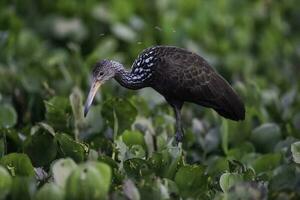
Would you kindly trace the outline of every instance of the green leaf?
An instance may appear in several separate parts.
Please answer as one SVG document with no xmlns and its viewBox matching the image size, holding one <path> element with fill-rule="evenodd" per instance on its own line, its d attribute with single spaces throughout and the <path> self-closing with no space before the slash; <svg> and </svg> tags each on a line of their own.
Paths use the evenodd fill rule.
<svg viewBox="0 0 300 200">
<path fill-rule="evenodd" d="M 280 129 L 278 125 L 274 123 L 265 123 L 267 124 L 262 124 L 262 125 L 256 128 L 252 131 L 251 140 L 254 144 L 257 150 L 264 153 L 273 151 L 276 144 L 280 141 L 281 137 L 281 133 Z"/>
<path fill-rule="evenodd" d="M 3 156 L 0 161 L 0 164 L 6 167 L 13 176 L 19 175 L 20 176 L 34 176 L 34 169 L 29 158 L 26 154 L 18 153 L 10 153 L 10 154 Z"/>
<path fill-rule="evenodd" d="M 291 145 L 291 150 L 294 162 L 298 164 L 300 164 L 300 142 L 296 142 Z"/>
<path fill-rule="evenodd" d="M 207 189 L 208 185 L 208 179 L 206 175 L 205 174 L 205 169 L 203 166 L 197 165 L 188 165 L 180 168 L 177 172 L 175 176 L 175 182 L 177 185 L 179 189 L 180 193 L 183 197 L 196 197 L 203 193 L 205 193 Z"/>
<path fill-rule="evenodd" d="M 36 190 L 36 184 L 33 177 L 14 177 L 13 180 L 12 188 L 11 193 L 11 199 L 14 200 L 19 200 L 21 199 L 28 200 L 32 199 Z"/>
<path fill-rule="evenodd" d="M 133 147 L 131 146 L 136 145 L 144 146 L 145 144 L 144 138 L 143 134 L 138 131 L 131 131 L 125 130 L 123 134 L 122 135 L 122 139 L 125 144 L 129 147 Z"/>
<path fill-rule="evenodd" d="M 37 192 L 35 195 L 34 200 L 64 200 L 64 190 L 58 186 L 53 183 L 47 183 L 41 187 Z"/>
<path fill-rule="evenodd" d="M 32 132 L 30 136 L 27 137 L 24 143 L 24 151 L 30 158 L 34 166 L 37 167 L 43 166 L 47 165 L 51 163 L 53 159 L 55 159 L 57 152 L 57 143 L 56 139 L 53 134 L 46 129 L 42 126 L 32 127 Z"/>
<path fill-rule="evenodd" d="M 0 165 L 0 200 L 2 200 L 6 199 L 6 197 L 10 192 L 12 184 L 12 178 L 9 173 L 5 168 Z"/>
<path fill-rule="evenodd" d="M 137 115 L 137 110 L 133 104 L 129 101 L 125 99 L 115 98 L 107 101 L 103 104 L 101 113 L 103 117 L 106 121 L 110 127 L 114 127 L 116 123 L 118 123 L 118 133 L 121 133 L 130 128 L 131 124 L 134 122 Z M 118 121 L 116 122 L 115 121 L 114 114 L 114 112 Z"/>
<path fill-rule="evenodd" d="M 152 170 L 154 170 L 156 174 L 162 177 L 166 178 L 173 179 L 177 170 L 183 165 L 182 157 L 182 153 L 179 147 L 175 147 L 177 148 L 171 148 L 164 150 L 160 152 L 155 152 L 148 160 L 150 166 Z"/>
<path fill-rule="evenodd" d="M 228 151 L 227 158 L 227 159 L 234 160 L 241 160 L 243 156 L 249 153 L 251 153 L 255 151 L 255 149 L 252 143 L 248 142 L 245 142 L 239 145 L 234 148 L 232 148 Z"/>
<path fill-rule="evenodd" d="M 73 123 L 72 122 L 72 109 L 68 98 L 56 96 L 56 97 L 51 98 L 49 101 L 45 101 L 46 111 L 46 117 L 45 115 L 48 124 L 49 123 L 55 130 L 60 131 L 67 131 L 71 129 Z"/>
<path fill-rule="evenodd" d="M 109 190 L 111 182 L 111 171 L 110 167 L 106 164 L 98 162 L 89 162 L 81 165 L 71 173 L 67 181 L 66 188 L 66 199 L 69 200 L 99 200 L 106 199 L 107 194 Z"/>
<path fill-rule="evenodd" d="M 271 154 L 265 154 L 260 156 L 255 160 L 253 164 L 253 168 L 255 169 L 256 173 L 266 172 L 275 168 L 281 163 L 282 157 L 280 153 L 273 153 Z"/>
<path fill-rule="evenodd" d="M 53 177 L 55 183 L 59 186 L 63 188 L 65 187 L 66 181 L 70 174 L 77 166 L 75 162 L 71 159 L 69 158 L 65 158 L 67 159 L 60 159 L 55 161 L 52 165 L 51 170 Z"/>
<path fill-rule="evenodd" d="M 224 172 L 228 170 L 229 170 L 228 162 L 226 158 L 218 156 L 214 156 L 208 159 L 208 161 L 207 165 L 208 165 L 207 169 L 206 169 L 208 174 L 212 176 L 218 176 L 222 174 Z"/>
<path fill-rule="evenodd" d="M 221 175 L 219 183 L 220 183 L 220 186 L 223 191 L 224 192 L 228 192 L 229 189 L 233 186 L 243 181 L 243 176 L 241 174 L 235 173 L 225 173 Z"/>
<path fill-rule="evenodd" d="M 17 114 L 15 110 L 11 105 L 7 104 L 5 105 L 0 105 L 0 127 L 3 127 L 7 128 L 12 127 L 17 123 Z"/>
<path fill-rule="evenodd" d="M 64 133 L 57 133 L 55 137 L 56 137 L 60 147 L 61 153 L 62 153 L 64 157 L 70 157 L 76 161 L 76 162 L 80 162 L 84 161 L 87 156 L 88 152 L 88 148 L 85 144 L 78 142 L 74 140 L 68 135 Z"/>
<path fill-rule="evenodd" d="M 151 174 L 152 172 L 152 171 L 149 166 L 147 161 L 139 158 L 131 158 L 133 159 L 129 159 L 124 162 L 124 169 L 127 175 L 128 176 L 132 178 L 139 179 L 139 178 L 143 178 Z"/>
</svg>

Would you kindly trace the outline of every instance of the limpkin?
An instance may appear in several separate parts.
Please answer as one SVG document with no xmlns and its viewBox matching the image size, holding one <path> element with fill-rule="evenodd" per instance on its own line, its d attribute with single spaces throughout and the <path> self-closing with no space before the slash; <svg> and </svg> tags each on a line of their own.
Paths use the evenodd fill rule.
<svg viewBox="0 0 300 200">
<path fill-rule="evenodd" d="M 113 78 L 121 85 L 126 88 L 135 90 L 147 87 L 151 87 L 165 97 L 166 101 L 173 107 L 176 119 L 176 133 L 175 137 L 177 142 L 181 142 L 183 138 L 183 131 L 180 111 L 185 101 L 194 103 L 206 107 L 213 108 L 217 113 L 226 118 L 237 121 L 245 119 L 245 108 L 243 102 L 226 80 L 220 75 L 200 56 L 187 50 L 181 48 L 168 46 L 155 46 L 144 50 L 133 63 L 131 71 L 127 71 L 121 63 L 110 60 L 102 60 L 96 63 L 92 73 L 92 83 L 90 91 L 88 95 L 84 110 L 84 115 L 86 116 L 96 93 L 101 84 L 110 79 Z"/>
</svg>

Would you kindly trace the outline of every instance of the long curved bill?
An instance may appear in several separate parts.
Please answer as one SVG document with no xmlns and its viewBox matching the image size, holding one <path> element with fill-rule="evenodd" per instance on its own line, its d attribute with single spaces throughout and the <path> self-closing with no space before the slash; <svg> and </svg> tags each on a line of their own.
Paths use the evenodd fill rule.
<svg viewBox="0 0 300 200">
<path fill-rule="evenodd" d="M 101 85 L 101 82 L 96 80 L 95 79 L 92 83 L 87 99 L 85 104 L 84 111 L 84 116 L 86 117 L 87 114 L 89 110 L 95 96 L 97 91 Z"/>
</svg>

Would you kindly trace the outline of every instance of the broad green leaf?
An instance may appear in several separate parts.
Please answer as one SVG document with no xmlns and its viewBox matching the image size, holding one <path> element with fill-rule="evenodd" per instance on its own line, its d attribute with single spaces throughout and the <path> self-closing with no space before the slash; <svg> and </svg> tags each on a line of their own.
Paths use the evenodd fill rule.
<svg viewBox="0 0 300 200">
<path fill-rule="evenodd" d="M 147 161 L 139 158 L 131 158 L 133 159 L 129 159 L 124 162 L 124 169 L 128 177 L 129 176 L 130 178 L 141 179 L 139 178 L 144 178 L 152 173 L 152 171 L 149 167 L 149 165 Z"/>
<path fill-rule="evenodd" d="M 6 128 L 13 127 L 17 122 L 17 114 L 14 108 L 10 105 L 8 104 L 4 104 L 6 105 L 0 105 L 0 127 L 4 127 Z"/>
<path fill-rule="evenodd" d="M 10 154 L 3 156 L 0 161 L 0 165 L 2 165 L 6 167 L 9 171 L 12 176 L 17 176 L 15 175 L 24 176 L 33 176 L 34 174 L 34 169 L 31 162 L 29 158 L 26 154 L 18 153 L 10 153 Z"/>
<path fill-rule="evenodd" d="M 34 197 L 34 200 L 64 200 L 64 190 L 60 187 L 56 185 L 53 183 L 47 183 L 41 187 L 36 193 Z"/>
<path fill-rule="evenodd" d="M 251 140 L 254 144 L 257 150 L 264 153 L 273 151 L 276 144 L 280 141 L 281 137 L 281 133 L 280 129 L 278 125 L 274 123 L 265 123 L 267 124 L 262 124 L 262 125 L 256 128 L 252 131 Z"/>
<path fill-rule="evenodd" d="M 13 178 L 12 188 L 11 193 L 11 199 L 14 200 L 21 200 L 19 199 L 29 200 L 33 198 L 34 194 L 36 191 L 36 185 L 35 181 L 33 177 L 28 177 L 18 176 Z"/>
<path fill-rule="evenodd" d="M 253 168 L 254 168 L 256 173 L 266 172 L 275 168 L 276 168 L 276 166 L 280 165 L 282 159 L 282 155 L 279 153 L 273 153 L 271 154 L 265 154 L 258 157 L 253 163 Z"/>
<path fill-rule="evenodd" d="M 221 175 L 220 180 L 220 186 L 223 191 L 224 192 L 228 192 L 229 189 L 233 186 L 237 184 L 238 184 L 243 181 L 243 176 L 241 174 L 235 173 L 225 173 Z"/>
<path fill-rule="evenodd" d="M 208 159 L 208 161 L 207 165 L 208 165 L 206 169 L 207 173 L 212 176 L 218 176 L 225 172 L 225 171 L 229 170 L 228 162 L 226 158 L 218 156 L 214 156 Z"/>
<path fill-rule="evenodd" d="M 183 197 L 196 197 L 203 193 L 207 190 L 208 184 L 208 178 L 205 174 L 205 169 L 203 166 L 199 165 L 188 165 L 180 168 L 177 172 L 175 176 L 175 181 L 179 189 L 180 193 Z"/>
<path fill-rule="evenodd" d="M 0 164 L 0 200 L 2 200 L 6 199 L 6 197 L 10 192 L 12 184 L 12 178 L 8 171 L 2 166 Z"/>
<path fill-rule="evenodd" d="M 67 131 L 71 129 L 72 125 L 72 109 L 68 98 L 57 96 L 56 96 L 47 101 L 45 101 L 46 111 L 46 117 L 45 115 L 48 124 L 49 123 L 55 130 L 60 131 Z"/>
<path fill-rule="evenodd" d="M 31 160 L 33 165 L 36 167 L 44 166 L 49 164 L 51 163 L 53 159 L 55 159 L 57 152 L 57 147 L 58 147 L 56 139 L 53 134 L 46 129 L 41 126 L 37 126 L 39 127 L 34 127 L 33 126 L 31 135 L 27 137 L 24 143 L 24 152 L 29 156 Z"/>
<path fill-rule="evenodd" d="M 143 134 L 138 131 L 131 131 L 125 130 L 121 137 L 122 137 L 123 142 L 129 147 L 133 147 L 131 146 L 136 145 L 144 146 L 145 144 L 144 138 Z"/>
<path fill-rule="evenodd" d="M 177 170 L 183 165 L 182 157 L 182 153 L 178 146 L 177 148 L 172 148 L 164 150 L 160 152 L 155 152 L 148 160 L 151 169 L 155 171 L 157 175 L 158 175 L 165 178 L 173 179 Z"/>
<path fill-rule="evenodd" d="M 269 183 L 269 187 L 270 191 L 276 192 L 281 191 L 298 191 L 299 186 L 298 182 L 300 178 L 300 173 L 296 165 L 280 165 L 274 170 L 273 171 L 273 175 Z"/>
<path fill-rule="evenodd" d="M 75 162 L 71 159 L 70 158 L 66 158 L 64 159 L 60 159 L 55 161 L 52 165 L 51 170 L 52 174 L 55 184 L 56 184 L 64 189 L 66 181 L 70 174 L 77 166 Z"/>
<path fill-rule="evenodd" d="M 291 150 L 294 162 L 298 164 L 300 164 L 300 142 L 296 142 L 291 145 Z"/>
<path fill-rule="evenodd" d="M 103 104 L 101 113 L 103 117 L 111 128 L 114 128 L 116 122 L 118 125 L 118 133 L 121 133 L 130 128 L 131 125 L 134 121 L 137 115 L 137 110 L 133 104 L 129 101 L 125 99 L 115 98 L 107 101 Z M 116 117 L 117 123 L 115 120 L 114 114 L 115 112 Z"/>
<path fill-rule="evenodd" d="M 78 200 L 99 200 L 106 199 L 107 194 L 109 190 L 111 182 L 111 171 L 110 167 L 106 164 L 98 162 L 89 162 L 81 165 L 76 169 L 72 171 L 67 181 L 66 186 L 66 200 Z"/>
<path fill-rule="evenodd" d="M 243 156 L 249 153 L 251 153 L 255 151 L 255 149 L 252 143 L 248 142 L 245 142 L 239 145 L 234 148 L 232 148 L 228 151 L 227 158 L 231 160 L 241 160 Z"/>
<path fill-rule="evenodd" d="M 57 133 L 55 137 L 56 137 L 62 154 L 65 157 L 70 157 L 76 161 L 76 162 L 80 162 L 84 161 L 88 154 L 88 148 L 85 144 L 78 142 L 74 140 L 68 135 L 64 133 Z"/>
</svg>

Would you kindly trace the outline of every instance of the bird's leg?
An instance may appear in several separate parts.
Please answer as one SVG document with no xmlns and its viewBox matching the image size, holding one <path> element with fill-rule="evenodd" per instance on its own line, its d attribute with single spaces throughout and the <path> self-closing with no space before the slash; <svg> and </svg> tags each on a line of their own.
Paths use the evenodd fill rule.
<svg viewBox="0 0 300 200">
<path fill-rule="evenodd" d="M 173 108 L 175 113 L 176 121 L 176 133 L 175 138 L 177 143 L 178 143 L 182 142 L 184 133 L 183 131 L 181 119 L 181 114 L 180 112 L 182 105 L 178 106 L 174 105 Z"/>
</svg>

